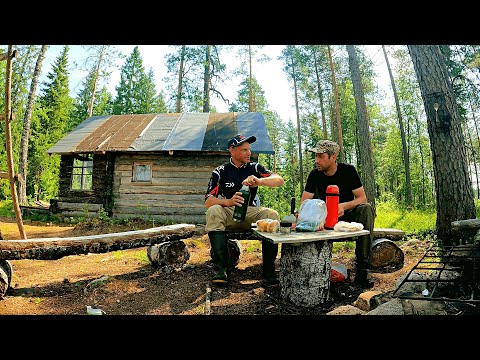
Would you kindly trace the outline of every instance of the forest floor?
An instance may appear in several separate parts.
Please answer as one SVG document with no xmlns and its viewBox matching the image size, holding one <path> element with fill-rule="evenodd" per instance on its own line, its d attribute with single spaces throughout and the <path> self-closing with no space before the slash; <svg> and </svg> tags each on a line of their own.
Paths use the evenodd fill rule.
<svg viewBox="0 0 480 360">
<path fill-rule="evenodd" d="M 262 263 L 260 242 L 255 240 L 241 240 L 242 252 L 237 268 L 232 272 L 228 286 L 209 285 L 213 273 L 208 236 L 200 231 L 191 238 L 184 240 L 191 256 L 182 269 L 170 270 L 154 267 L 148 260 L 146 247 L 96 254 L 66 256 L 56 260 L 9 260 L 13 269 L 11 285 L 0 303 L 0 315 L 79 315 L 86 314 L 87 305 L 99 309 L 107 315 L 306 315 L 323 315 L 339 306 L 350 304 L 365 290 L 358 287 L 351 281 L 354 277 L 354 247 L 346 247 L 341 251 L 334 252 L 332 260 L 346 265 L 350 276 L 344 281 L 331 284 L 329 301 L 321 306 L 310 308 L 300 308 L 281 300 L 279 287 L 269 286 L 262 281 L 261 274 Z M 111 225 L 96 221 L 74 225 L 70 224 L 47 223 L 24 220 L 24 227 L 28 238 L 63 237 L 90 235 L 144 229 L 152 226 L 147 222 L 136 222 L 120 225 Z M 394 290 L 398 279 L 409 271 L 418 261 L 429 245 L 428 241 L 419 241 L 416 246 L 405 251 L 404 267 L 396 272 L 370 274 L 374 283 L 373 291 L 388 292 Z M 18 239 L 18 229 L 15 219 L 0 218 L 0 230 L 4 239 Z M 276 261 L 277 270 L 279 269 L 280 251 Z"/>
</svg>

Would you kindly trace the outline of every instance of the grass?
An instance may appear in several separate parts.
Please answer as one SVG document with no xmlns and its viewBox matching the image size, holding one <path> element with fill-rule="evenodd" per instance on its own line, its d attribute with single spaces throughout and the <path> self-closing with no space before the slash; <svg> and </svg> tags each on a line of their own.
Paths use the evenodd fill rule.
<svg viewBox="0 0 480 360">
<path fill-rule="evenodd" d="M 383 203 L 381 204 L 377 204 L 376 208 L 377 216 L 375 220 L 375 228 L 394 228 L 402 230 L 407 234 L 418 233 L 423 233 L 435 230 L 436 214 L 434 211 L 422 210 L 423 211 L 415 210 L 411 210 L 409 211 L 392 208 L 388 203 Z"/>
</svg>

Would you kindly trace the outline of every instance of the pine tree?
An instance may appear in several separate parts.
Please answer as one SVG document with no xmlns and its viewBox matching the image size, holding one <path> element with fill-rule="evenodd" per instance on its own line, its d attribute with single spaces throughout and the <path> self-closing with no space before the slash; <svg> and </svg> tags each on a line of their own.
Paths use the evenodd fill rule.
<svg viewBox="0 0 480 360">
<path fill-rule="evenodd" d="M 67 67 L 69 46 L 65 46 L 62 51 L 53 64 L 52 69 L 47 75 L 47 81 L 43 83 L 43 87 L 33 115 L 31 127 L 32 133 L 31 140 L 29 144 L 29 161 L 27 185 L 27 194 L 34 194 L 35 199 L 49 198 L 56 195 L 58 188 L 58 175 L 60 159 L 58 155 L 49 156 L 46 151 L 62 137 L 65 135 L 66 125 L 71 114 L 73 106 L 73 101 L 69 94 L 69 73 Z"/>
<path fill-rule="evenodd" d="M 154 76 L 151 68 L 147 74 L 143 66 L 143 62 L 137 45 L 121 68 L 120 83 L 116 88 L 117 94 L 113 104 L 113 113 L 118 115 L 121 114 L 135 114 L 154 113 L 158 110 L 165 110 L 163 98 L 158 99 L 156 95 Z"/>
</svg>

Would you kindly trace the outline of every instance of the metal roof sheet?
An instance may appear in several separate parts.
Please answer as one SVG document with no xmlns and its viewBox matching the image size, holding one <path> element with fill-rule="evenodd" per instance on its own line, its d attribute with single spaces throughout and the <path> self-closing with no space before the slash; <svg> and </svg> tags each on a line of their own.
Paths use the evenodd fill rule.
<svg viewBox="0 0 480 360">
<path fill-rule="evenodd" d="M 257 112 L 240 113 L 230 112 L 228 113 L 184 113 L 140 114 L 97 116 L 88 118 L 61 139 L 46 152 L 49 153 L 65 154 L 82 153 L 91 153 L 113 151 L 131 152 L 164 151 L 176 150 L 187 151 L 227 151 L 227 141 L 238 133 L 246 136 L 255 135 L 258 140 L 251 145 L 252 152 L 274 154 L 273 146 L 270 140 L 263 115 Z"/>
</svg>

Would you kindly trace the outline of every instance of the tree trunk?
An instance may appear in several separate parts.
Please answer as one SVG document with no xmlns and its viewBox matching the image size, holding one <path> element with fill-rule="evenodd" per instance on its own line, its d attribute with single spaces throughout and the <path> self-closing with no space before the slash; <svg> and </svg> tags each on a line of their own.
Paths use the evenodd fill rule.
<svg viewBox="0 0 480 360">
<path fill-rule="evenodd" d="M 96 89 L 98 81 L 98 79 L 101 67 L 102 60 L 106 46 L 102 45 L 101 47 L 96 70 L 94 78 L 92 92 L 89 109 L 89 117 L 91 117 L 93 113 L 93 110 L 95 98 Z"/>
<path fill-rule="evenodd" d="M 251 45 L 248 45 L 249 57 L 249 111 L 251 112 L 255 112 L 253 100 L 253 95 L 252 76 L 252 54 Z"/>
<path fill-rule="evenodd" d="M 328 50 L 328 55 L 331 69 L 332 77 L 332 82 L 334 94 L 335 111 L 337 122 L 338 140 L 337 140 L 340 147 L 340 151 L 338 157 L 339 161 L 344 161 L 345 159 L 343 144 L 342 126 L 341 124 L 339 104 L 338 97 L 338 93 L 335 76 L 333 59 L 332 58 L 330 46 L 327 46 Z"/>
<path fill-rule="evenodd" d="M 280 267 L 281 267 L 280 273 L 281 297 L 286 300 L 298 306 L 309 307 L 313 307 L 324 303 L 328 300 L 330 287 L 331 263 L 332 241 L 315 241 L 298 244 L 282 244 L 281 249 Z"/>
<path fill-rule="evenodd" d="M 204 79 L 203 112 L 207 114 L 210 110 L 210 98 L 211 76 L 210 72 L 211 60 L 211 45 L 207 45 L 206 48 L 205 56 L 204 73 Z"/>
<path fill-rule="evenodd" d="M 38 81 L 41 71 L 43 61 L 48 45 L 42 45 L 40 52 L 37 59 L 32 80 L 26 109 L 25 111 L 23 128 L 20 148 L 19 165 L 19 182 L 18 180 L 19 203 L 25 205 L 27 204 L 26 192 L 28 153 L 28 148 L 30 133 L 31 120 L 35 101 L 35 97 Z"/>
<path fill-rule="evenodd" d="M 298 149 L 299 155 L 299 159 L 300 173 L 299 177 L 300 181 L 300 193 L 302 193 L 304 188 L 303 179 L 303 154 L 301 136 L 301 124 L 299 111 L 298 98 L 296 79 L 295 64 L 294 56 L 295 58 L 294 49 L 293 45 L 290 49 L 291 66 L 292 70 L 292 75 L 294 86 L 295 104 L 296 108 L 297 124 Z"/>
<path fill-rule="evenodd" d="M 410 176 L 410 169 L 409 156 L 407 150 L 407 145 L 402 116 L 398 97 L 394 80 L 392 72 L 390 66 L 387 54 L 383 44 L 382 47 L 388 70 L 395 102 L 400 132 L 402 143 L 402 148 L 404 161 L 406 182 L 406 196 L 405 203 L 408 209 L 411 209 L 412 205 L 411 183 Z"/>
<path fill-rule="evenodd" d="M 366 105 L 359 66 L 354 45 L 347 45 L 347 50 L 349 57 L 349 63 L 357 114 L 357 124 L 359 151 L 359 158 L 361 165 L 361 170 L 360 174 L 367 198 L 372 207 L 375 215 L 376 214 L 375 197 L 375 182 L 371 144 L 371 139 L 367 115 Z"/>
<path fill-rule="evenodd" d="M 315 71 L 316 75 L 317 87 L 318 94 L 320 105 L 322 121 L 322 126 L 324 134 L 324 139 L 328 139 L 328 134 L 326 121 L 322 90 L 321 85 L 320 77 L 317 60 L 317 52 L 315 48 L 314 48 L 313 52 L 314 58 Z"/>
<path fill-rule="evenodd" d="M 176 105 L 176 113 L 180 113 L 182 108 L 181 105 L 183 86 L 182 87 L 183 81 L 183 73 L 185 57 L 186 47 L 185 45 L 182 45 L 181 51 L 180 64 L 178 78 L 177 96 Z"/>
<path fill-rule="evenodd" d="M 55 260 L 66 256 L 93 253 L 100 253 L 147 246 L 167 241 L 172 241 L 191 237 L 195 232 L 195 225 L 187 224 L 176 224 L 141 230 L 107 234 L 64 238 L 40 238 L 25 240 L 8 240 L 0 241 L 0 260 L 4 260 L 8 259 L 15 260 L 26 259 L 49 260 Z"/>
<path fill-rule="evenodd" d="M 466 161 L 465 141 L 461 129 L 461 120 L 445 62 L 438 45 L 408 45 L 409 52 L 412 60 L 420 88 L 427 118 L 427 122 L 434 168 L 436 195 L 436 206 L 437 210 L 436 229 L 439 239 L 443 241 L 445 245 L 452 245 L 454 241 L 451 226 L 452 221 L 475 218 L 476 216 L 472 186 Z"/>
<path fill-rule="evenodd" d="M 5 86 L 5 110 L 4 114 L 5 118 L 5 130 L 7 161 L 8 171 L 13 208 L 15 213 L 19 230 L 20 236 L 22 239 L 26 239 L 26 235 L 19 205 L 18 196 L 15 179 L 16 178 L 15 171 L 13 153 L 11 127 L 12 116 L 11 99 L 12 66 L 12 62 L 18 51 L 13 50 L 13 45 L 8 45 L 7 62 L 5 74 L 6 79 Z"/>
</svg>

